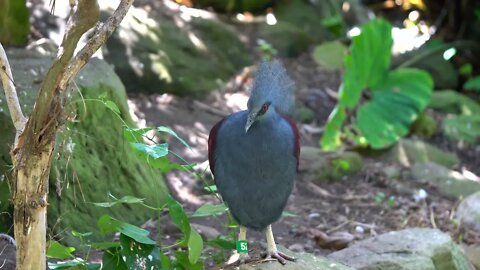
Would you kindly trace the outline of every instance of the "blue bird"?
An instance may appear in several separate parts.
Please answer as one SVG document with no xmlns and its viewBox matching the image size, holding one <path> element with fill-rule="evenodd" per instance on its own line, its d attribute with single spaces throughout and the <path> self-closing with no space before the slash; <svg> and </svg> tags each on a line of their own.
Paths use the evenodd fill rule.
<svg viewBox="0 0 480 270">
<path fill-rule="evenodd" d="M 257 69 L 250 97 L 248 101 L 248 110 L 233 113 L 220 121 L 213 127 L 209 135 L 208 146 L 209 163 L 219 192 L 226 203 L 233 217 L 240 224 L 239 240 L 246 240 L 246 229 L 265 230 L 267 242 L 267 259 L 275 259 L 285 265 L 286 260 L 295 261 L 292 257 L 278 251 L 273 236 L 271 224 L 279 219 L 291 193 L 298 166 L 300 148 L 298 131 L 294 122 L 287 117 L 290 113 L 294 104 L 294 83 L 288 76 L 284 67 L 278 60 L 262 62 Z M 249 255 L 242 253 L 241 261 L 245 262 Z"/>
</svg>

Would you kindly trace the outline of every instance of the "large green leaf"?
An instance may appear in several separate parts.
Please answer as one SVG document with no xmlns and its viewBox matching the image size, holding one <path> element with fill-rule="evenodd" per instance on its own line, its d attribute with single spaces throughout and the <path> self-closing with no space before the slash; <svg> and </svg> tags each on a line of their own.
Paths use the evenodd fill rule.
<svg viewBox="0 0 480 270">
<path fill-rule="evenodd" d="M 74 247 L 70 247 L 64 246 L 58 242 L 54 240 L 50 240 L 47 245 L 47 251 L 46 253 L 47 257 L 51 258 L 62 259 L 73 258 L 73 256 L 72 252 L 76 251 Z"/>
<path fill-rule="evenodd" d="M 354 68 L 355 81 L 364 87 L 373 87 L 383 80 L 384 77 L 390 66 L 391 56 L 391 49 L 393 41 L 391 35 L 392 27 L 388 22 L 382 19 L 376 19 L 369 22 L 363 26 L 361 34 L 353 39 L 351 59 L 351 65 L 347 68 Z"/>
<path fill-rule="evenodd" d="M 150 157 L 156 159 L 166 156 L 169 152 L 168 151 L 168 143 L 163 143 L 154 145 L 150 145 L 142 143 L 131 143 L 131 146 L 142 154 L 148 157 Z"/>
<path fill-rule="evenodd" d="M 389 73 L 385 79 L 372 90 L 373 96 L 371 100 L 359 108 L 356 121 L 357 126 L 365 137 L 368 143 L 374 148 L 383 148 L 395 142 L 409 132 L 410 126 L 413 122 L 424 109 L 430 100 L 432 94 L 433 82 L 429 74 L 423 71 L 412 69 L 399 69 Z"/>
<path fill-rule="evenodd" d="M 142 263 L 152 262 L 153 258 L 152 256 L 149 256 L 154 248 L 154 245 L 138 243 L 134 239 L 123 234 L 120 234 L 120 241 L 122 249 L 121 248 L 121 253 L 126 263 L 128 269 L 138 269 L 138 266 Z"/>
<path fill-rule="evenodd" d="M 103 255 L 102 262 L 102 270 L 127 270 L 127 266 L 120 252 L 121 248 L 117 247 L 118 248 L 111 248 L 105 251 Z"/>
<path fill-rule="evenodd" d="M 114 198 L 115 200 L 111 202 L 104 202 L 92 203 L 100 207 L 108 208 L 118 204 L 123 204 L 121 203 L 130 204 L 135 204 L 140 203 L 141 205 L 144 201 L 144 199 L 135 197 L 133 196 L 127 195 L 119 199 Z"/>
<path fill-rule="evenodd" d="M 197 263 L 200 257 L 203 250 L 203 242 L 202 238 L 199 234 L 198 232 L 193 229 L 192 229 L 189 236 L 188 243 L 188 255 L 189 261 L 192 265 L 193 264 Z"/>
<path fill-rule="evenodd" d="M 186 238 L 190 235 L 190 230 L 191 230 L 189 221 L 187 216 L 183 208 L 180 203 L 175 200 L 174 198 L 169 195 L 168 194 L 167 201 L 167 205 L 169 209 L 169 214 L 171 218 L 174 223 L 182 232 Z"/>
<path fill-rule="evenodd" d="M 213 247 L 215 247 L 228 250 L 232 250 L 236 248 L 236 244 L 235 241 L 229 240 L 227 239 L 223 236 L 217 236 L 217 238 L 210 240 L 207 241 L 207 244 Z"/>
<path fill-rule="evenodd" d="M 228 210 L 228 207 L 224 204 L 223 203 L 214 205 L 215 204 L 206 203 L 196 210 L 192 215 L 192 217 L 204 217 L 211 216 L 220 215 L 224 213 Z"/>
<path fill-rule="evenodd" d="M 185 146 L 191 150 L 192 150 L 189 144 L 184 140 L 175 132 L 171 129 L 167 127 L 163 126 L 160 126 L 156 128 L 158 132 L 162 132 L 167 133 L 173 136 L 178 140 Z"/>
<path fill-rule="evenodd" d="M 345 57 L 345 64 L 346 68 L 344 76 L 344 81 L 339 92 L 340 103 L 348 108 L 352 108 L 358 104 L 362 90 L 368 87 L 373 87 L 380 83 L 385 77 L 390 65 L 392 41 L 391 32 L 391 25 L 386 21 L 382 19 L 377 19 L 369 22 L 363 26 L 361 34 L 352 39 L 351 53 Z"/>
<path fill-rule="evenodd" d="M 134 225 L 117 220 L 105 214 L 99 218 L 98 222 L 98 226 L 103 234 L 106 234 L 114 232 L 119 232 L 134 239 L 136 242 L 144 244 L 153 245 L 156 243 L 148 237 L 149 233 L 148 231 Z"/>
</svg>

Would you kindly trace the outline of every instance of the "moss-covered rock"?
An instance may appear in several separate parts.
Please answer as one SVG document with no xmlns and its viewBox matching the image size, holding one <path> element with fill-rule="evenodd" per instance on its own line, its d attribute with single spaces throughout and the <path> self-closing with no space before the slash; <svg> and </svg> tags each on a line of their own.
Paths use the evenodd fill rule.
<svg viewBox="0 0 480 270">
<path fill-rule="evenodd" d="M 433 136 L 437 131 L 437 123 L 428 113 L 424 112 L 418 117 L 412 125 L 411 128 L 412 133 L 423 137 L 429 138 Z"/>
<path fill-rule="evenodd" d="M 446 152 L 434 146 L 420 140 L 406 139 L 402 139 L 393 146 L 381 153 L 379 158 L 385 161 L 400 164 L 409 167 L 420 162 L 431 162 L 450 168 L 456 165 L 460 162 L 458 157 L 453 153 Z"/>
<path fill-rule="evenodd" d="M 470 264 L 461 249 L 455 243 L 448 234 L 442 232 L 436 229 L 424 228 L 412 228 L 399 231 L 386 233 L 381 235 L 357 242 L 345 249 L 330 254 L 327 258 L 333 260 L 338 261 L 355 269 L 370 270 L 386 269 L 395 270 L 467 270 L 471 269 Z"/>
<path fill-rule="evenodd" d="M 333 152 L 324 152 L 319 148 L 306 146 L 301 148 L 300 165 L 299 170 L 304 173 L 304 178 L 308 181 L 319 182 L 327 180 L 333 180 L 331 181 L 340 180 L 343 176 L 353 175 L 361 171 L 363 164 L 363 159 L 358 153 L 345 151 Z"/>
<path fill-rule="evenodd" d="M 106 47 L 105 58 L 115 66 L 115 70 L 119 75 L 129 91 L 136 92 L 140 91 L 162 93 L 168 92 L 179 95 L 185 95 L 192 94 L 199 95 L 218 88 L 235 73 L 252 61 L 246 48 L 232 29 L 226 25 L 216 20 L 191 17 L 189 21 L 181 17 L 179 11 L 155 10 L 149 13 L 139 8 L 133 8 L 129 12 L 118 29 L 108 41 Z"/>
<path fill-rule="evenodd" d="M 424 184 L 428 184 L 436 188 L 442 195 L 455 199 L 467 196 L 476 192 L 480 192 L 480 183 L 466 177 L 460 173 L 449 169 L 443 166 L 430 162 L 420 162 L 415 164 L 405 176 L 405 180 L 413 180 Z"/>
<path fill-rule="evenodd" d="M 0 3 L 0 42 L 4 45 L 24 45 L 27 43 L 27 39 L 30 32 L 30 28 L 29 13 L 26 4 L 26 0 L 2 0 Z"/>
<path fill-rule="evenodd" d="M 327 3 L 319 0 L 319 4 L 323 3 L 328 8 L 318 8 L 314 5 L 306 1 L 298 0 L 294 1 L 280 1 L 274 8 L 274 13 L 278 22 L 273 25 L 269 25 L 265 24 L 260 31 L 260 36 L 270 43 L 278 50 L 281 55 L 285 56 L 294 57 L 307 50 L 309 46 L 332 38 L 333 34 L 329 32 L 326 28 L 322 26 L 322 19 L 327 17 L 330 10 Z"/>
<path fill-rule="evenodd" d="M 106 62 L 93 58 L 80 74 L 76 81 L 77 91 L 73 91 L 74 99 L 66 106 L 66 110 L 75 120 L 68 123 L 57 138 L 57 151 L 51 173 L 48 215 L 48 221 L 51 227 L 55 225 L 56 232 L 60 232 L 65 242 L 71 240 L 69 233 L 72 229 L 82 232 L 97 231 L 96 221 L 101 215 L 106 213 L 124 221 L 138 225 L 152 216 L 152 211 L 137 205 L 117 205 L 111 208 L 101 208 L 90 203 L 101 202 L 112 200 L 109 194 L 119 197 L 129 195 L 144 198 L 147 204 L 158 206 L 164 202 L 166 189 L 161 174 L 136 157 L 123 137 L 122 121 L 97 98 L 101 96 L 116 103 L 126 124 L 134 125 L 128 113 L 125 89 L 117 76 Z M 21 90 L 20 97 L 28 113 L 31 109 L 39 86 L 36 82 L 41 78 L 48 69 L 52 59 L 22 51 L 9 54 L 16 82 Z M 5 112 L 4 101 L 0 105 L 4 110 L 0 115 L 0 127 L 6 126 L 10 120 Z M 4 141 L 13 140 L 14 128 L 0 134 L 0 140 Z M 1 160 L 9 164 L 8 153 L 1 151 Z M 1 166 L 0 170 L 1 175 L 7 171 L 9 167 Z"/>
<path fill-rule="evenodd" d="M 435 91 L 432 96 L 432 100 L 428 106 L 433 109 L 448 113 L 467 115 L 476 115 L 480 114 L 480 104 L 468 97 L 453 90 L 443 90 L 441 91 Z"/>
</svg>

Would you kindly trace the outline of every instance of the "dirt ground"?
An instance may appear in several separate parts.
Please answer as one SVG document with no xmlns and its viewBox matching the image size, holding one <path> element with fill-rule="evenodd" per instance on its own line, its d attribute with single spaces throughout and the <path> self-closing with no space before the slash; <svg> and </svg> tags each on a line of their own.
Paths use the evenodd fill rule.
<svg viewBox="0 0 480 270">
<path fill-rule="evenodd" d="M 457 242 L 465 244 L 480 244 L 480 235 L 465 228 L 454 219 L 455 211 L 459 202 L 442 197 L 435 189 L 429 186 L 390 179 L 383 174 L 381 168 L 387 165 L 376 160 L 367 159 L 363 171 L 355 176 L 348 176 L 337 182 L 324 182 L 318 185 L 305 181 L 302 174 L 298 175 L 295 189 L 285 210 L 296 216 L 282 218 L 272 227 L 278 243 L 295 251 L 305 251 L 320 255 L 325 255 L 344 247 L 354 240 L 367 238 L 373 235 L 410 227 L 429 227 L 438 228 L 449 233 Z M 226 88 L 213 92 L 202 100 L 175 97 L 168 95 L 140 95 L 130 96 L 130 104 L 139 124 L 149 126 L 169 126 L 187 140 L 194 150 L 189 150 L 177 142 L 171 140 L 171 150 L 178 153 L 190 162 L 197 162 L 199 172 L 208 167 L 207 156 L 207 141 L 210 128 L 224 116 L 238 110 L 245 109 L 252 70 L 246 69 L 230 81 Z M 322 127 L 335 104 L 336 92 L 340 83 L 341 73 L 334 71 L 322 70 L 315 65 L 308 52 L 295 59 L 283 59 L 289 73 L 296 82 L 297 101 L 306 105 L 315 111 L 317 117 L 313 123 L 299 125 L 302 146 L 316 146 L 321 135 Z M 191 174 L 184 172 L 171 172 L 166 175 L 166 181 L 172 192 L 182 202 L 190 214 L 206 202 L 218 203 L 218 199 L 203 191 L 203 183 Z M 477 151 L 448 142 L 440 133 L 429 141 L 446 150 L 456 152 L 462 160 L 462 166 L 478 174 L 480 162 Z M 229 231 L 225 226 L 225 217 L 218 218 L 195 218 L 191 220 L 207 235 L 213 237 L 219 233 L 226 235 Z M 167 243 L 172 243 L 180 234 L 166 218 L 161 221 L 163 240 Z M 248 238 L 253 249 L 252 254 L 260 254 L 265 238 L 262 232 L 248 232 Z M 421 189 L 425 190 L 428 195 L 426 200 L 416 202 L 413 196 Z M 381 193 L 385 194 L 385 200 L 378 202 Z M 156 226 L 153 222 L 149 228 L 155 231 Z M 213 261 L 209 261 L 209 267 L 213 267 Z"/>
</svg>

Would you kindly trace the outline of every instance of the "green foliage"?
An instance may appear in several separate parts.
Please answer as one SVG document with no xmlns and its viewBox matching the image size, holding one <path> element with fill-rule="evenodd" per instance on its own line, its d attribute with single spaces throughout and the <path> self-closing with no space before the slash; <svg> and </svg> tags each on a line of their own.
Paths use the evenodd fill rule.
<svg viewBox="0 0 480 270">
<path fill-rule="evenodd" d="M 381 19 L 376 19 L 364 25 L 361 34 L 353 38 L 351 52 L 345 56 L 345 70 L 344 79 L 339 91 L 339 101 L 329 117 L 320 144 L 324 150 L 334 150 L 341 145 L 343 138 L 357 145 L 369 145 L 375 149 L 384 148 L 394 143 L 409 132 L 410 126 L 430 101 L 433 85 L 432 79 L 428 73 L 415 69 L 402 69 L 390 70 L 392 38 L 391 33 L 391 24 Z"/>
<path fill-rule="evenodd" d="M 27 42 L 28 36 L 30 32 L 30 27 L 29 14 L 26 3 L 26 0 L 2 0 L 0 3 L 0 42 L 4 45 L 25 45 Z"/>
<path fill-rule="evenodd" d="M 268 60 L 272 60 L 278 53 L 278 52 L 273 46 L 273 45 L 262 39 L 260 39 L 258 40 L 258 44 L 257 46 L 263 59 Z"/>
<path fill-rule="evenodd" d="M 222 204 L 215 204 L 217 205 L 206 203 L 196 210 L 192 215 L 192 217 L 203 217 L 219 215 L 224 214 L 228 209 L 225 204 L 221 203 Z"/>
<path fill-rule="evenodd" d="M 476 77 L 469 79 L 463 86 L 465 90 L 470 90 L 480 92 L 480 76 L 476 76 Z"/>
<path fill-rule="evenodd" d="M 76 250 L 72 247 L 68 247 L 64 246 L 58 242 L 53 240 L 50 240 L 47 244 L 47 256 L 51 258 L 60 259 L 65 259 L 73 257 L 72 253 Z"/>
<path fill-rule="evenodd" d="M 55 241 L 50 241 L 47 256 L 55 259 L 67 261 L 49 262 L 50 269 L 100 269 L 100 264 L 88 263 L 88 255 L 92 249 L 103 251 L 102 264 L 102 269 L 151 269 L 155 270 L 166 269 L 204 269 L 202 253 L 204 248 L 204 241 L 198 232 L 191 227 L 189 219 L 181 204 L 172 197 L 168 195 L 165 205 L 158 207 L 147 205 L 144 199 L 128 195 L 118 198 L 109 193 L 111 201 L 105 202 L 92 202 L 91 204 L 103 208 L 114 208 L 121 204 L 138 205 L 157 212 L 158 216 L 167 211 L 172 221 L 182 232 L 182 237 L 169 247 L 162 247 L 160 241 L 156 242 L 149 237 L 150 232 L 146 230 L 118 219 L 107 214 L 103 214 L 98 220 L 97 225 L 104 238 L 116 234 L 120 235 L 116 241 L 94 242 L 88 241 L 93 232 L 80 232 L 73 230 L 70 235 L 80 240 L 79 250 L 87 254 L 85 258 L 78 258 L 73 254 L 76 248 L 64 246 Z M 202 175 L 196 174 L 192 168 L 192 164 L 182 165 L 170 162 L 166 156 L 171 152 L 187 163 L 182 158 L 169 150 L 167 142 L 161 142 L 163 135 L 171 136 L 178 140 L 188 148 L 189 144 L 177 135 L 174 131 L 167 127 L 131 128 L 124 121 L 123 138 L 128 142 L 135 153 L 153 167 L 166 171 L 173 169 L 188 170 L 205 182 L 205 189 L 216 195 L 216 186 L 207 184 Z M 234 240 L 220 236 L 205 242 L 209 245 L 220 249 L 213 257 L 223 260 L 224 252 L 235 247 Z M 191 217 L 217 216 L 226 213 L 229 209 L 222 203 L 217 205 L 207 204 L 200 207 Z M 88 101 L 100 102 L 120 119 L 121 111 L 114 102 L 107 100 L 96 99 Z M 166 256 L 164 252 L 169 252 L 173 257 Z"/>
</svg>

